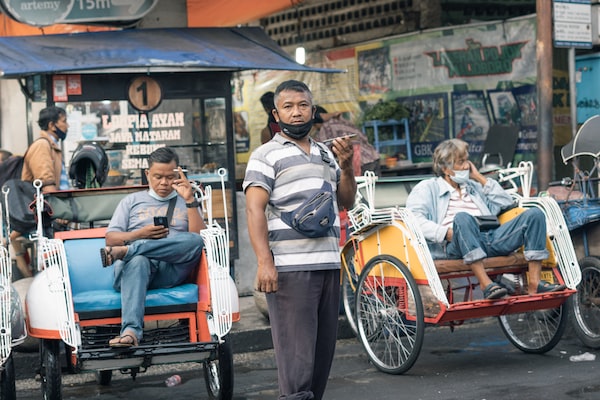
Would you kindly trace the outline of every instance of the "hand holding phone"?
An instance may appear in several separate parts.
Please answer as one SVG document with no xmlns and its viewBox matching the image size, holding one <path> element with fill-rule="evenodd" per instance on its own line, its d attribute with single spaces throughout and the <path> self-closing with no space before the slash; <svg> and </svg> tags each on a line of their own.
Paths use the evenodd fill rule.
<svg viewBox="0 0 600 400">
<path fill-rule="evenodd" d="M 155 216 L 154 219 L 154 225 L 157 226 L 163 226 L 164 228 L 168 228 L 168 221 L 166 216 Z"/>
</svg>

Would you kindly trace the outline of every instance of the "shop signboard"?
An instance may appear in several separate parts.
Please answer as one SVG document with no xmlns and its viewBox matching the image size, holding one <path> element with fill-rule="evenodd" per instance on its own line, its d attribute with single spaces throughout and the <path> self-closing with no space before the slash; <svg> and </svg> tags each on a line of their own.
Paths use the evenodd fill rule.
<svg viewBox="0 0 600 400">
<path fill-rule="evenodd" d="M 553 3 L 554 29 L 554 47 L 592 48 L 592 32 L 591 5 L 590 0 L 555 0 Z"/>
<path fill-rule="evenodd" d="M 140 19 L 153 9 L 159 0 L 55 0 L 51 1 L 43 0 L 0 0 L 0 6 L 10 17 L 20 22 L 35 26 L 45 26 L 60 23 L 74 24 L 95 22 L 128 21 Z"/>
</svg>

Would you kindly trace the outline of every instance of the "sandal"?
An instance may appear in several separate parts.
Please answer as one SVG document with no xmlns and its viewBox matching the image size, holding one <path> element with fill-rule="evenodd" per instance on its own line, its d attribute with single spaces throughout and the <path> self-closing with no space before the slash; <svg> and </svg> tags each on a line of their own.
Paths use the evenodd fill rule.
<svg viewBox="0 0 600 400">
<path fill-rule="evenodd" d="M 561 291 L 566 289 L 565 285 L 554 284 L 547 281 L 541 280 L 538 285 L 537 288 L 537 293 L 545 293 Z"/>
<path fill-rule="evenodd" d="M 122 334 L 113 338 L 109 342 L 109 347 L 117 347 L 122 348 L 129 347 L 138 346 L 138 339 L 132 331 L 127 331 Z"/>
<path fill-rule="evenodd" d="M 112 255 L 112 247 L 108 246 L 105 248 L 100 249 L 100 253 L 102 262 L 102 266 L 106 268 L 107 267 L 113 264 L 114 261 Z"/>
<path fill-rule="evenodd" d="M 492 300 L 501 298 L 507 295 L 508 292 L 507 289 L 499 285 L 498 283 L 493 282 L 486 286 L 486 287 L 483 291 L 483 295 L 484 299 Z"/>
</svg>

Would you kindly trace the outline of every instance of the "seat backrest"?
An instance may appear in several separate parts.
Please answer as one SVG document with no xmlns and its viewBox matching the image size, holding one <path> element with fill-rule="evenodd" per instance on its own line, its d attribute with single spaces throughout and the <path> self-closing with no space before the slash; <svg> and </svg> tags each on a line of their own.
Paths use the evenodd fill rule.
<svg viewBox="0 0 600 400">
<path fill-rule="evenodd" d="M 60 232 L 56 232 L 55 237 L 62 240 L 64 244 L 72 291 L 74 295 L 86 291 L 102 289 L 113 289 L 113 266 L 103 268 L 100 255 L 100 249 L 105 247 L 105 237 L 106 228 L 95 228 Z"/>
<path fill-rule="evenodd" d="M 65 240 L 64 244 L 71 283 L 72 292 L 75 295 L 82 292 L 101 289 L 111 289 L 113 286 L 113 266 L 103 268 L 99 251 L 105 246 L 105 242 L 104 238 L 87 238 L 85 239 L 73 239 Z"/>
<path fill-rule="evenodd" d="M 516 147 L 519 137 L 519 126 L 500 125 L 496 124 L 490 127 L 483 147 L 482 158 L 487 154 L 489 155 L 488 163 L 494 159 L 498 165 L 500 163 L 498 156 L 499 154 L 502 160 L 500 167 L 505 168 L 508 164 L 513 162 L 514 156 L 516 151 Z M 482 165 L 478 166 L 482 168 L 486 166 Z"/>
</svg>

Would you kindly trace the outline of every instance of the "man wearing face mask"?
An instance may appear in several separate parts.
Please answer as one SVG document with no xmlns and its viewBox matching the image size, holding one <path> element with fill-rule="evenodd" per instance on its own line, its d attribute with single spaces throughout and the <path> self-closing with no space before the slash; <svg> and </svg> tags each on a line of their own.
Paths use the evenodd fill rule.
<svg viewBox="0 0 600 400">
<path fill-rule="evenodd" d="M 24 181 L 32 182 L 37 179 L 42 180 L 42 193 L 69 189 L 69 182 L 62 156 L 60 142 L 66 138 L 68 126 L 66 111 L 61 107 L 51 106 L 41 110 L 37 121 L 41 131 L 38 139 L 31 144 L 25 153 L 21 178 Z M 10 235 L 13 248 L 15 252 L 15 259 L 18 269 L 24 277 L 32 276 L 27 255 L 19 238 L 24 232 L 12 231 Z M 66 225 L 67 221 L 57 221 Z"/>
<path fill-rule="evenodd" d="M 420 182 L 411 192 L 407 199 L 406 206 L 415 216 L 429 245 L 433 259 L 463 259 L 471 268 L 479 283 L 485 299 L 499 299 L 509 294 L 507 288 L 489 278 L 484 268 L 482 260 L 487 257 L 508 255 L 522 246 L 529 268 L 528 293 L 531 294 L 564 290 L 566 286 L 554 284 L 540 280 L 541 272 L 541 262 L 549 256 L 546 246 L 546 225 L 545 216 L 542 211 L 536 208 L 528 209 L 513 219 L 496 228 L 481 232 L 475 216 L 488 215 L 497 215 L 504 209 L 513 205 L 513 198 L 494 180 L 483 176 L 468 159 L 468 144 L 460 139 L 451 139 L 442 142 L 436 147 L 433 157 L 433 170 L 437 177 Z"/>
<path fill-rule="evenodd" d="M 111 347 L 128 347 L 137 346 L 142 338 L 143 332 L 146 293 L 147 289 L 172 287 L 182 284 L 199 263 L 204 242 L 199 232 L 207 227 L 190 183 L 179 166 L 179 159 L 174 150 L 168 147 L 162 147 L 152 152 L 148 158 L 149 168 L 145 171 L 149 186 L 147 191 L 134 192 L 121 200 L 112 217 L 105 235 L 106 247 L 99 250 L 103 266 L 114 265 L 114 289 L 121 292 L 122 320 L 120 334 L 109 341 Z M 154 217 L 165 217 L 166 225 L 158 225 Z"/>
<path fill-rule="evenodd" d="M 351 142 L 348 138 L 335 138 L 330 150 L 314 141 L 308 135 L 312 127 L 315 109 L 311 92 L 303 82 L 292 80 L 280 83 L 275 92 L 273 114 L 282 129 L 272 139 L 255 150 L 249 160 L 243 185 L 245 194 L 249 236 L 257 259 L 256 290 L 265 292 L 278 371 L 279 400 L 322 400 L 332 363 L 337 335 L 337 324 L 339 312 L 340 265 L 339 249 L 340 225 L 338 214 L 338 207 L 348 208 L 353 205 L 356 187 L 352 165 L 353 154 Z M 292 211 L 324 189 L 334 195 L 335 221 L 318 237 L 306 235 L 284 222 L 280 213 Z"/>
<path fill-rule="evenodd" d="M 39 114 L 38 124 L 41 129 L 40 138 L 46 140 L 37 140 L 32 143 L 28 149 L 25 156 L 21 179 L 25 181 L 33 181 L 39 178 L 42 182 L 42 191 L 46 192 L 69 189 L 69 183 L 62 156 L 62 151 L 59 143 L 66 138 L 67 132 L 69 125 L 67 121 L 66 111 L 59 107 L 51 106 L 41 110 Z"/>
</svg>

